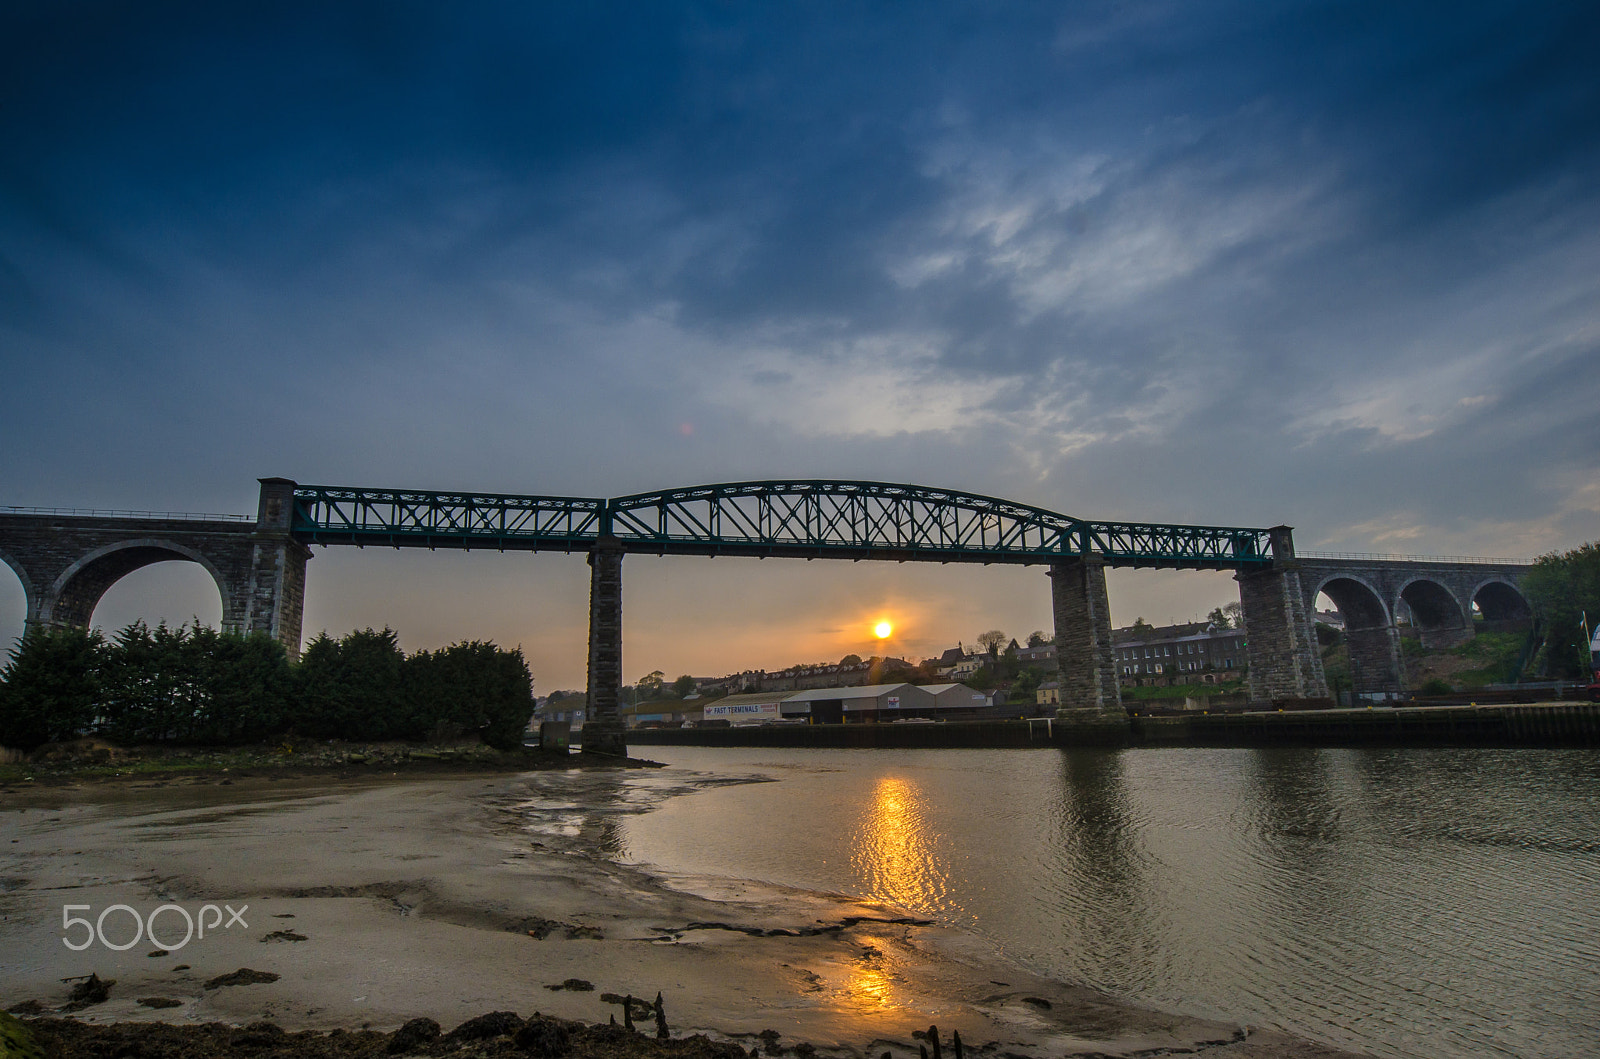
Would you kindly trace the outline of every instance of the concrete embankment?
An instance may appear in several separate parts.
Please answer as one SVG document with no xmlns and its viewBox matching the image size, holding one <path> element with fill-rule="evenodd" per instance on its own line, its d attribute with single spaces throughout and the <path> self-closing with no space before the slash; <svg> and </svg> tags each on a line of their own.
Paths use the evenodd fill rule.
<svg viewBox="0 0 1600 1059">
<path fill-rule="evenodd" d="M 1600 747 L 1600 704 L 1559 702 L 1523 705 L 1407 707 L 1187 715 L 1133 718 L 1134 740 L 1141 745 L 1228 746 L 1461 746 Z"/>
<path fill-rule="evenodd" d="M 629 733 L 630 745 L 669 745 L 813 748 L 990 748 L 1104 745 L 1181 746 L 1465 746 L 1600 747 L 1600 704 L 1559 702 L 1522 705 L 1408 707 L 1133 716 L 1122 733 L 1099 724 L 1091 728 L 1045 719 L 1011 721 L 636 730 Z"/>
</svg>

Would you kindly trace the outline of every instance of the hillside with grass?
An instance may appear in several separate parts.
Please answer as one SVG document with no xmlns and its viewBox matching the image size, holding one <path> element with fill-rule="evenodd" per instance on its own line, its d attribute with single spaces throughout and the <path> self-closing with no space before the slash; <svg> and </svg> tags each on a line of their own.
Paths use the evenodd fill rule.
<svg viewBox="0 0 1600 1059">
<path fill-rule="evenodd" d="M 1400 643 L 1407 687 L 1413 694 L 1439 695 L 1476 689 L 1490 684 L 1511 683 L 1523 677 L 1528 658 L 1528 633 L 1524 631 L 1479 632 L 1468 642 L 1452 648 L 1425 649 L 1414 630 L 1402 627 Z M 1346 641 L 1341 635 L 1336 642 L 1323 647 L 1321 655 L 1330 690 L 1348 692 L 1351 686 L 1349 655 Z"/>
</svg>

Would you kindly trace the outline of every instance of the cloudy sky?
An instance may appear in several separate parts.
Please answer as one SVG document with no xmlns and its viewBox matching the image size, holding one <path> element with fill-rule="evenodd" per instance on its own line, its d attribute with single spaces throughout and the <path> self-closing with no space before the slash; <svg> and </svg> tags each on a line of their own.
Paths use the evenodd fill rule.
<svg viewBox="0 0 1600 1059">
<path fill-rule="evenodd" d="M 0 505 L 251 512 L 262 475 L 322 484 L 612 496 L 668 486 L 772 477 L 841 477 L 927 484 L 996 495 L 1088 518 L 1294 527 L 1301 549 L 1527 557 L 1600 537 L 1600 14 L 1592 3 L 920 3 L 916 4 L 128 3 L 16 0 L 0 12 Z M 627 564 L 625 675 L 721 672 L 870 652 L 869 618 L 895 617 L 894 652 L 919 657 L 993 626 L 1017 635 L 1048 625 L 1048 582 L 1039 570 L 632 558 Z M 541 691 L 583 683 L 587 569 L 578 557 L 328 551 L 309 570 L 307 632 L 392 624 L 411 648 L 475 637 L 524 646 Z M 197 568 L 163 563 L 114 586 L 96 621 L 220 616 L 216 592 Z M 1113 619 L 1185 619 L 1236 596 L 1225 574 L 1114 575 Z M 0 567 L 0 639 L 21 628 L 21 585 Z"/>
</svg>

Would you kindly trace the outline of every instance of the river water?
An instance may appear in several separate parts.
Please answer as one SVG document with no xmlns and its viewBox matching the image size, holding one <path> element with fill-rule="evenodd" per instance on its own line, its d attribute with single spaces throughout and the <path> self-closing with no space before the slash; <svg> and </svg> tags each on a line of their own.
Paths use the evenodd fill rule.
<svg viewBox="0 0 1600 1059">
<path fill-rule="evenodd" d="M 622 820 L 614 854 L 675 873 L 754 879 L 887 901 L 984 936 L 1032 970 L 1166 1008 L 1281 1028 L 1326 1043 L 1392 1057 L 1600 1056 L 1600 752 L 1547 750 L 1137 749 L 1118 751 L 988 750 L 738 750 L 648 746 L 637 753 L 670 764 L 674 786 L 692 772 L 711 782 Z M 638 785 L 662 789 L 669 775 L 636 773 Z"/>
</svg>

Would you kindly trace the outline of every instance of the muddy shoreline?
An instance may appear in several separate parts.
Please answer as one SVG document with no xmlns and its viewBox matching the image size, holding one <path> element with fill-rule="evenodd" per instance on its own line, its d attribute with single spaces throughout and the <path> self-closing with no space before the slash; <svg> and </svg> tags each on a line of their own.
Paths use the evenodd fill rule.
<svg viewBox="0 0 1600 1059">
<path fill-rule="evenodd" d="M 973 1055 L 1157 1055 L 1201 1051 L 1221 1057 L 1294 1056 L 1328 1059 L 1348 1054 L 1273 1032 L 1153 1010 L 1031 974 L 1002 959 L 983 941 L 869 902 L 734 880 L 660 878 L 615 860 L 617 818 L 649 807 L 614 768 L 557 768 L 536 772 L 436 775 L 193 775 L 184 783 L 148 778 L 0 792 L 0 946 L 13 955 L 0 973 L 0 1003 L 86 1026 L 172 1036 L 163 1026 L 258 1026 L 259 1045 L 275 1054 L 327 1054 L 333 1036 L 392 1033 L 417 1018 L 433 1020 L 444 1032 L 414 1046 L 423 1054 L 529 1054 L 510 1034 L 472 1040 L 448 1037 L 450 1029 L 497 1010 L 605 1028 L 621 996 L 663 997 L 673 1036 L 782 1054 L 918 1059 L 930 1024 L 960 1035 Z M 167 941 L 182 933 L 182 911 L 245 906 L 246 927 L 217 928 L 177 950 L 152 947 L 147 938 L 118 952 L 95 941 L 78 953 L 65 946 L 64 905 L 105 919 L 113 944 L 125 943 L 138 918 L 166 905 L 160 927 Z M 117 983 L 105 1000 L 63 1016 L 73 978 L 93 973 Z M 673 797 L 704 781 L 651 772 L 648 799 Z M 584 1045 L 624 1056 L 637 1042 L 600 1034 Z M 237 986 L 210 984 L 246 968 L 264 977 Z M 594 989 L 550 988 L 578 980 Z"/>
</svg>

